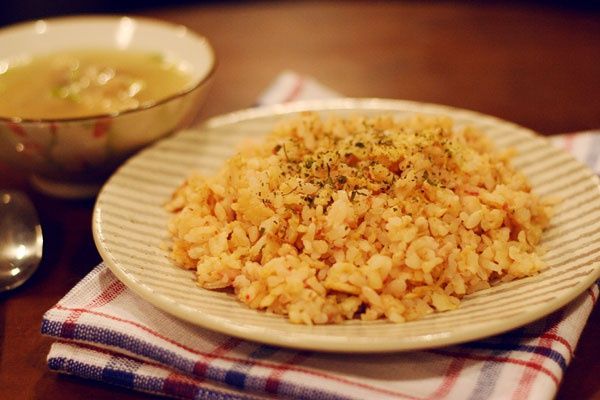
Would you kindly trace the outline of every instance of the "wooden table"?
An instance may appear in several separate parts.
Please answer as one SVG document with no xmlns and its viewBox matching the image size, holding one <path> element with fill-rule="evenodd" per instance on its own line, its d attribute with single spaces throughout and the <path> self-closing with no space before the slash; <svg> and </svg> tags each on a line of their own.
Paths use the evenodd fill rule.
<svg viewBox="0 0 600 400">
<path fill-rule="evenodd" d="M 473 2 L 462 4 L 377 3 L 259 2 L 259 3 L 194 6 L 156 10 L 143 14 L 183 24 L 211 38 L 220 62 L 210 98 L 200 114 L 200 119 L 251 105 L 261 91 L 281 70 L 290 69 L 312 75 L 325 84 L 349 96 L 398 98 L 439 103 L 472 109 L 511 120 L 547 135 L 600 127 L 600 15 L 533 5 L 478 5 Z M 45 253 L 42 265 L 31 281 L 16 291 L 0 296 L 0 397 L 7 399 L 140 399 L 143 395 L 71 377 L 59 376 L 48 371 L 44 361 L 50 342 L 39 335 L 41 315 L 54 304 L 100 260 L 90 234 L 90 217 L 94 201 L 66 201 L 47 198 L 30 191 L 40 212 L 45 235 Z M 600 367 L 597 340 L 600 334 L 600 311 L 597 306 L 588 323 L 559 392 L 559 399 L 600 399 Z M 0 156 L 0 187 L 27 187 L 25 176 L 2 165 Z"/>
</svg>

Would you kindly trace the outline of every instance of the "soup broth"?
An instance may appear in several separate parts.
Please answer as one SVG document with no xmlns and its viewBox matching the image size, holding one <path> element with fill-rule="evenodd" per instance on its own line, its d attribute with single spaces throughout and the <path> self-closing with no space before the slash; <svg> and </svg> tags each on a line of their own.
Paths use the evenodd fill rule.
<svg viewBox="0 0 600 400">
<path fill-rule="evenodd" d="M 182 66 L 157 54 L 112 50 L 80 50 L 44 55 L 6 69 L 2 74 L 0 69 L 0 117 L 17 117 L 25 119 L 58 119 L 84 117 L 93 115 L 114 113 L 158 101 L 182 91 L 191 85 L 192 79 Z"/>
</svg>

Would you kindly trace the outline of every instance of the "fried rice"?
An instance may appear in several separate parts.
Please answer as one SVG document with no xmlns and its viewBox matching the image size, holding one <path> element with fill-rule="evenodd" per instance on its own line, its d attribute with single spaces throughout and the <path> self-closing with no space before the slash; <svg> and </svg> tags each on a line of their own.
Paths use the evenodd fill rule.
<svg viewBox="0 0 600 400">
<path fill-rule="evenodd" d="M 232 288 L 237 298 L 251 308 L 286 315 L 292 323 L 313 324 L 338 323 L 351 319 L 405 321 L 458 307 L 462 297 L 497 283 L 537 274 L 544 266 L 537 248 L 544 228 L 549 224 L 552 206 L 533 193 L 527 179 L 510 165 L 512 150 L 497 151 L 486 137 L 472 128 L 455 129 L 451 118 L 418 116 L 400 121 L 391 116 L 322 118 L 316 113 L 305 113 L 279 124 L 261 143 L 245 146 L 212 178 L 193 174 L 177 189 L 167 207 L 173 214 L 168 227 L 172 238 L 171 257 L 178 266 L 195 271 L 199 286 L 208 289 Z"/>
</svg>

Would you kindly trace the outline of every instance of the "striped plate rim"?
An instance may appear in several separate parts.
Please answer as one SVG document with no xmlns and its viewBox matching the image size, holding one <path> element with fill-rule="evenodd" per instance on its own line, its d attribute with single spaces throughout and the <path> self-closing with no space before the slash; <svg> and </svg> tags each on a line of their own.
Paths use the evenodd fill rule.
<svg viewBox="0 0 600 400">
<path fill-rule="evenodd" d="M 100 254 L 111 271 L 134 292 L 163 311 L 204 328 L 262 343 L 300 349 L 354 353 L 412 350 L 430 348 L 469 341 L 504 332 L 536 320 L 566 305 L 600 277 L 600 189 L 598 177 L 567 153 L 552 146 L 549 141 L 518 125 L 476 112 L 439 105 L 399 100 L 342 98 L 337 99 L 305 101 L 243 110 L 213 118 L 194 130 L 182 131 L 151 146 L 130 159 L 109 179 L 98 196 L 93 216 L 93 235 Z M 340 325 L 300 326 L 289 323 L 282 317 L 249 309 L 227 293 L 202 289 L 196 286 L 193 272 L 181 270 L 172 264 L 165 249 L 168 214 L 162 207 L 177 186 L 194 170 L 207 174 L 214 173 L 244 139 L 259 137 L 269 131 L 277 121 L 292 114 L 307 110 L 338 115 L 388 113 L 401 116 L 414 114 L 447 115 L 453 118 L 457 126 L 472 125 L 484 132 L 501 148 L 514 147 L 519 152 L 514 164 L 531 180 L 535 193 L 562 198 L 551 225 L 544 235 L 543 244 L 548 250 L 544 257 L 550 268 L 536 276 L 504 284 L 467 296 L 457 310 L 430 315 L 420 320 L 397 324 L 381 321 L 372 322 L 350 321 Z"/>
</svg>

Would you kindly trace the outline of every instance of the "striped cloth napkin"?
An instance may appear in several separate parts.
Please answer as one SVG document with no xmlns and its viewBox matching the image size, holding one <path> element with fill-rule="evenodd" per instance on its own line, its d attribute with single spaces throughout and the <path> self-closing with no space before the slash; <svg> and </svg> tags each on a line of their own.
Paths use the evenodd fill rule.
<svg viewBox="0 0 600 400">
<path fill-rule="evenodd" d="M 47 359 L 50 370 L 117 385 L 139 391 L 186 399 L 261 399 L 265 398 L 322 399 L 552 399 L 573 354 L 583 327 L 598 297 L 598 284 L 594 285 L 566 307 L 537 322 L 502 335 L 461 345 L 426 351 L 367 355 L 341 355 L 289 350 L 244 341 L 202 329 L 172 317 L 139 298 L 124 286 L 105 266 L 100 264 L 43 316 L 42 333 L 54 339 Z M 259 103 L 268 104 L 300 99 L 336 96 L 335 92 L 320 85 L 313 79 L 286 71 L 261 97 Z M 598 171 L 600 131 L 560 136 L 554 139 L 556 144 L 568 149 Z"/>
</svg>

